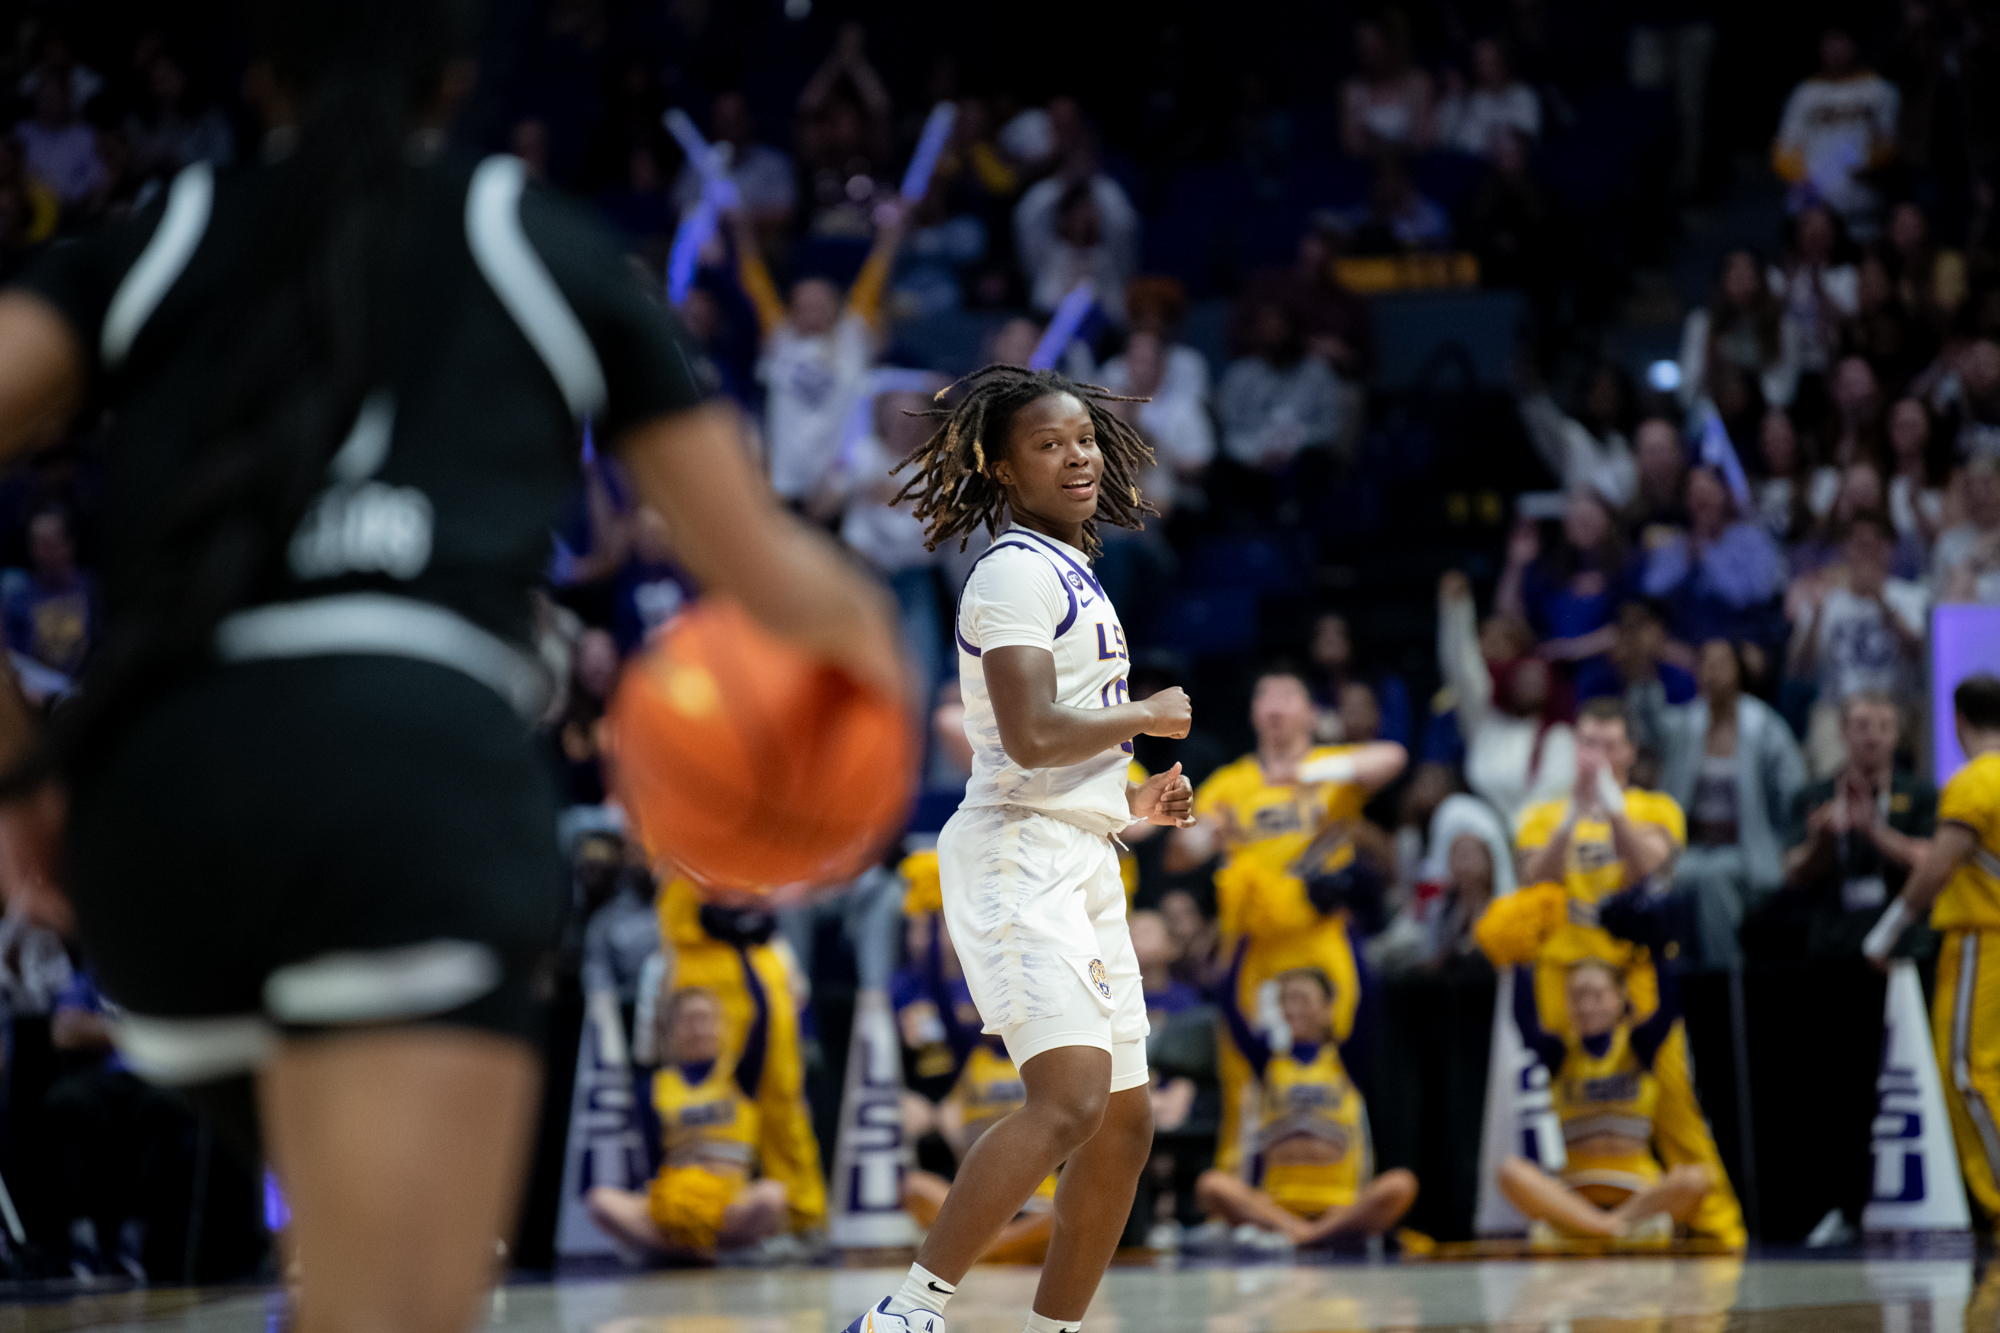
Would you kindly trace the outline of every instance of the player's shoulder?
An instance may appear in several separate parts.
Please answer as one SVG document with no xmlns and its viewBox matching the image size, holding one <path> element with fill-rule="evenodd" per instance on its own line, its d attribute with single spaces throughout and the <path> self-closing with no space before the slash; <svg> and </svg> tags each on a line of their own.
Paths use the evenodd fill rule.
<svg viewBox="0 0 2000 1333">
<path fill-rule="evenodd" d="M 1990 807 L 2000 803 L 2000 751 L 1992 751 L 1974 757 L 1947 781 L 1940 794 L 1940 804 L 1955 807 L 1971 805 Z"/>
<path fill-rule="evenodd" d="M 1023 579 L 1055 585 L 1061 583 L 1049 559 L 1024 542 L 1002 538 L 990 546 L 976 558 L 966 581 L 966 593 L 996 594 L 1018 584 Z"/>
</svg>

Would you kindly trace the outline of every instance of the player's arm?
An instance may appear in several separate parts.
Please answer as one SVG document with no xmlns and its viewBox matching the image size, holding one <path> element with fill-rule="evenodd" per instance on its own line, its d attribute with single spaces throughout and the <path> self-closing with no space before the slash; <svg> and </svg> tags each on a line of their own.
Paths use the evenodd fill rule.
<svg viewBox="0 0 2000 1333">
<path fill-rule="evenodd" d="M 1185 738 L 1191 726 L 1189 697 L 1178 686 L 1160 690 L 1145 700 L 1102 708 L 1076 708 L 1058 704 L 1058 683 L 1054 655 L 1048 649 L 1017 644 L 987 649 L 980 661 L 1003 747 L 1009 758 L 1024 768 L 1061 767 L 1081 763 L 1140 734 L 1172 738 Z"/>
<path fill-rule="evenodd" d="M 1959 866 L 1973 854 L 1979 844 L 1976 832 L 1965 824 L 1942 820 L 1921 860 L 1908 878 L 1901 894 L 1891 902 L 1863 942 L 1862 951 L 1874 964 L 1883 965 L 1907 926 L 1926 917 L 1931 906 Z"/>
<path fill-rule="evenodd" d="M 643 500 L 664 515 L 673 533 L 676 554 L 707 592 L 733 597 L 765 628 L 895 698 L 902 695 L 904 675 L 892 606 L 875 583 L 842 556 L 829 539 L 786 514 L 749 462 L 735 410 L 712 403 L 653 419 L 630 430 L 621 441 L 621 455 Z"/>
</svg>

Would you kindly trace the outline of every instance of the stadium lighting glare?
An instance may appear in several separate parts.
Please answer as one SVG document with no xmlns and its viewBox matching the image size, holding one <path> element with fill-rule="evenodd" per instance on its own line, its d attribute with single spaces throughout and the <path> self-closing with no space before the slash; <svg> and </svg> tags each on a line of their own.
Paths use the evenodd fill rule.
<svg viewBox="0 0 2000 1333">
<path fill-rule="evenodd" d="M 1651 388 L 1662 393 L 1669 393 L 1679 389 L 1681 382 L 1681 371 L 1677 362 L 1667 359 L 1655 360 L 1647 367 L 1646 378 Z"/>
</svg>

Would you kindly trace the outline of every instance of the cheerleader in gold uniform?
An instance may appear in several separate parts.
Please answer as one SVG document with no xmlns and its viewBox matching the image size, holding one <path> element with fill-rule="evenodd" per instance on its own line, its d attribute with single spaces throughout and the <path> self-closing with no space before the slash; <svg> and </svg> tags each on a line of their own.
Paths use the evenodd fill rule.
<svg viewBox="0 0 2000 1333">
<path fill-rule="evenodd" d="M 724 1007 L 713 990 L 687 986 L 674 991 L 661 1018 L 667 1057 L 654 1082 L 654 1101 L 664 1135 L 665 1159 L 658 1175 L 644 1194 L 601 1185 L 591 1190 L 587 1203 L 594 1222 L 610 1236 L 630 1247 L 664 1257 L 712 1260 L 718 1252 L 751 1245 L 785 1229 L 790 1211 L 785 1183 L 772 1178 L 755 1179 L 766 1128 L 758 1096 L 766 1062 L 770 1005 L 763 984 L 745 958 L 742 981 L 756 1009 L 741 1047 L 732 1060 L 724 1050 Z"/>
<path fill-rule="evenodd" d="M 1274 1051 L 1262 1033 L 1250 1027 L 1234 997 L 1248 941 L 1240 944 L 1222 998 L 1223 1015 L 1236 1046 L 1246 1057 L 1258 1086 L 1259 1131 L 1247 1178 L 1219 1168 L 1206 1171 L 1197 1181 L 1197 1196 L 1206 1210 L 1235 1224 L 1248 1223 L 1285 1236 L 1301 1246 L 1343 1235 L 1380 1234 L 1396 1224 L 1415 1200 L 1418 1182 L 1408 1170 L 1392 1169 L 1370 1179 L 1371 1155 L 1364 1102 L 1341 1063 L 1333 1034 L 1334 987 L 1323 972 L 1299 968 L 1279 978 L 1281 1007 L 1293 1040 L 1285 1052 Z"/>
<path fill-rule="evenodd" d="M 1706 1168 L 1689 1163 L 1663 1171 L 1651 1148 L 1661 1087 L 1652 1065 L 1680 1015 L 1678 983 L 1671 968 L 1657 969 L 1659 1004 L 1643 1022 L 1633 1024 L 1623 971 L 1603 959 L 1587 958 L 1570 965 L 1566 979 L 1569 1036 L 1552 1035 L 1541 1026 L 1530 969 L 1517 967 L 1513 991 L 1515 1015 L 1523 1040 L 1550 1071 L 1553 1109 L 1562 1123 L 1568 1161 L 1560 1177 L 1521 1157 L 1508 1157 L 1500 1167 L 1500 1190 L 1525 1215 L 1566 1235 L 1611 1238 L 1671 1235 L 1672 1226 L 1690 1219 L 1713 1184 Z"/>
</svg>

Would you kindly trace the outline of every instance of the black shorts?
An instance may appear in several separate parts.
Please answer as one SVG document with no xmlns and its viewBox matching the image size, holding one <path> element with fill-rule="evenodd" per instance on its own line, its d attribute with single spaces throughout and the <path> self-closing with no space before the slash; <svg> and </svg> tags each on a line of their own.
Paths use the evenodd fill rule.
<svg viewBox="0 0 2000 1333">
<path fill-rule="evenodd" d="M 566 889 L 556 839 L 554 790 L 526 725 L 495 692 L 446 666 L 372 655 L 259 662 L 223 667 L 194 680 L 151 709 L 93 770 L 72 781 L 65 871 L 87 951 L 105 993 L 128 1012 L 121 1042 L 137 1067 L 164 1082 L 196 1083 L 243 1072 L 259 1062 L 276 1034 L 414 1022 L 456 1023 L 534 1041 L 537 1035 L 534 979 L 554 948 Z"/>
</svg>

